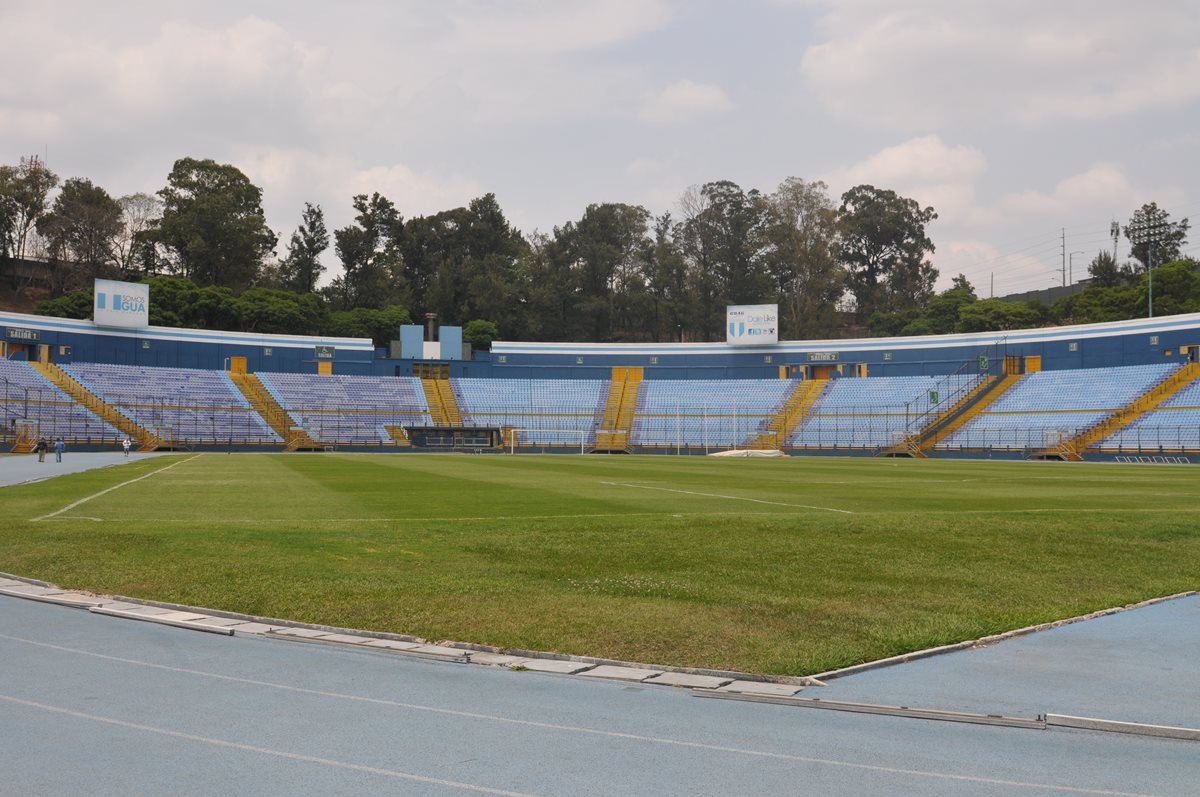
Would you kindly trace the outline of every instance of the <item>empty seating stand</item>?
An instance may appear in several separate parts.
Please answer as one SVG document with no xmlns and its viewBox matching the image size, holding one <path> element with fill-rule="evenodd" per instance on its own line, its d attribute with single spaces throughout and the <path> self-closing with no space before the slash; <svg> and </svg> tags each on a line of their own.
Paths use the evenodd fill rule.
<svg viewBox="0 0 1200 797">
<path fill-rule="evenodd" d="M 224 372 L 199 369 L 121 365 L 77 362 L 61 367 L 84 386 L 138 425 L 150 431 L 167 445 L 276 444 L 283 441 L 249 405 Z"/>
<path fill-rule="evenodd" d="M 521 446 L 557 446 L 577 448 L 593 445 L 606 400 L 608 384 L 606 380 L 582 379 L 541 379 L 455 378 L 450 381 L 465 426 L 494 427 L 516 430 L 516 445 Z M 506 444 L 512 444 L 511 434 L 505 438 Z"/>
<path fill-rule="evenodd" d="M 803 422 L 788 439 L 788 446 L 804 449 L 875 449 L 897 445 L 906 435 L 916 433 L 982 378 L 978 373 L 935 376 L 914 376 L 846 378 L 833 381 L 818 400 Z"/>
<path fill-rule="evenodd" d="M 634 446 L 683 450 L 742 447 L 750 444 L 766 427 L 771 418 L 794 391 L 795 380 L 722 379 L 718 380 L 646 380 L 642 382 L 630 440 Z"/>
<path fill-rule="evenodd" d="M 0 420 L 7 435 L 26 432 L 33 437 L 62 438 L 71 443 L 87 443 L 116 442 L 122 438 L 119 431 L 76 402 L 59 388 L 40 374 L 28 362 L 0 359 Z"/>
<path fill-rule="evenodd" d="M 1128 426 L 1107 437 L 1097 446 L 1100 450 L 1118 453 L 1131 452 L 1200 452 L 1200 380 L 1195 380 L 1159 406 L 1143 415 Z"/>
<path fill-rule="evenodd" d="M 1002 397 L 934 449 L 961 449 L 1022 450 L 1052 447 L 1077 436 L 1101 420 L 1117 411 L 1148 391 L 1180 367 L 1176 362 L 1150 365 L 1046 371 L 1027 374 Z"/>
<path fill-rule="evenodd" d="M 296 426 L 305 430 L 313 440 L 325 445 L 393 445 L 397 443 L 389 428 L 429 424 L 429 409 L 418 378 L 412 377 L 295 374 L 259 372 L 257 377 L 279 404 L 288 412 Z"/>
</svg>

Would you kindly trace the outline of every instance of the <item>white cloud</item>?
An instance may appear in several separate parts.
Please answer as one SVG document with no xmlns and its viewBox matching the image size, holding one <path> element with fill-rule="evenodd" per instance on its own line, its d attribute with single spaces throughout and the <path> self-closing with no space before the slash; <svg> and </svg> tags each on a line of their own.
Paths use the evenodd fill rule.
<svg viewBox="0 0 1200 797">
<path fill-rule="evenodd" d="M 1154 198 L 1168 208 L 1185 203 L 1186 195 L 1178 189 L 1136 185 L 1120 164 L 1100 161 L 1079 172 L 1062 177 L 1049 188 L 1007 192 L 981 197 L 980 185 L 987 172 L 988 160 L 980 150 L 966 145 L 948 146 L 936 135 L 915 138 L 880 150 L 856 163 L 823 176 L 835 195 L 854 185 L 868 183 L 892 189 L 925 205 L 933 206 L 940 216 L 926 230 L 937 247 L 933 260 L 940 273 L 937 289 L 946 289 L 955 275 L 963 272 L 984 296 L 994 276 L 996 295 L 1048 287 L 1062 278 L 1064 232 L 1067 251 L 1083 250 L 1089 260 L 1098 248 L 1108 248 L 1107 226 L 1111 219 L 1126 219 L 1133 209 Z M 1086 264 L 1080 256 L 1075 261 L 1075 279 L 1086 274 Z M 983 236 L 1014 242 L 999 247 Z"/>
<path fill-rule="evenodd" d="M 975 212 L 976 183 L 987 170 L 987 160 L 979 150 L 969 146 L 948 146 L 937 135 L 927 135 L 885 148 L 852 166 L 831 172 L 823 177 L 835 195 L 855 185 L 866 183 L 893 190 L 900 194 L 915 199 L 923 206 L 933 206 L 943 220 L 962 220 Z"/>
<path fill-rule="evenodd" d="M 1134 185 L 1121 167 L 1114 163 L 1103 162 L 1092 165 L 1085 171 L 1060 179 L 1050 191 L 1031 190 L 1006 194 L 997 201 L 997 210 L 1013 221 L 1022 221 L 1032 216 L 1055 218 L 1088 212 L 1100 219 L 1111 217 L 1124 218 L 1135 208 L 1146 202 L 1154 200 L 1167 207 L 1183 200 L 1183 194 L 1176 189 L 1162 187 L 1154 190 Z"/>
<path fill-rule="evenodd" d="M 1036 0 L 996 3 L 965 3 L 954 0 L 915 0 L 902 6 L 880 0 L 854 3 L 828 3 L 820 20 L 824 39 L 805 50 L 801 71 L 810 89 L 839 116 L 902 128 L 929 128 L 961 120 L 1038 125 L 1057 120 L 1093 120 L 1120 116 L 1149 108 L 1177 108 L 1200 97 L 1200 18 L 1187 0 L 1133 6 L 1120 1 L 1046 3 Z"/>
<path fill-rule="evenodd" d="M 676 122 L 696 117 L 723 113 L 733 109 L 733 104 L 723 89 L 715 84 L 699 83 L 686 79 L 675 82 L 648 98 L 643 107 L 642 118 L 654 122 Z"/>
<path fill-rule="evenodd" d="M 664 26 L 671 17 L 669 6 L 664 0 L 511 0 L 494 5 L 475 2 L 456 2 L 449 4 L 447 11 L 452 26 L 446 37 L 464 51 L 560 53 L 599 48 L 621 42 Z"/>
</svg>

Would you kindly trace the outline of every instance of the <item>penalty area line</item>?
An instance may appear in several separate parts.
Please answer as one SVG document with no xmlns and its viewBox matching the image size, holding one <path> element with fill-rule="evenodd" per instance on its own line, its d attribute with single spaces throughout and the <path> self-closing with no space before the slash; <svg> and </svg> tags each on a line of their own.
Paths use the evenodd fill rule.
<svg viewBox="0 0 1200 797">
<path fill-rule="evenodd" d="M 668 492 L 688 495 L 750 502 L 769 505 L 808 509 L 846 514 L 854 514 L 852 511 L 827 507 L 771 501 L 744 497 L 685 490 L 628 483 L 621 483 L 605 481 L 599 482 L 606 485 Z"/>
<path fill-rule="evenodd" d="M 174 462 L 166 466 L 110 487 L 94 494 L 78 500 L 54 512 L 34 518 L 29 522 L 37 522 L 55 517 L 71 510 L 87 502 L 123 487 L 129 485 L 170 469 L 176 466 L 193 460 L 202 454 L 196 454 L 191 457 Z"/>
</svg>

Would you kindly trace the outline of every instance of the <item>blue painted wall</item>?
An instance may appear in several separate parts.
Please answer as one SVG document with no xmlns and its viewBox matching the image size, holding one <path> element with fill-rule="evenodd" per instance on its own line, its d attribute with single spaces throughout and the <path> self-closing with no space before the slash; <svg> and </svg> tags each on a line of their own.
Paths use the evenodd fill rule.
<svg viewBox="0 0 1200 797">
<path fill-rule="evenodd" d="M 727 346 L 674 344 L 617 346 L 512 344 L 471 360 L 447 359 L 453 377 L 556 378 L 608 379 L 614 366 L 642 366 L 648 379 L 778 378 L 780 365 L 865 365 L 870 376 L 945 374 L 977 363 L 980 355 L 988 356 L 990 373 L 1000 373 L 1004 356 L 1040 356 L 1044 370 L 1139 364 L 1186 360 L 1184 346 L 1200 346 L 1200 314 L 1113 324 L 916 339 L 869 339 L 838 341 L 784 342 L 773 348 L 744 351 Z M 123 335 L 56 319 L 0 313 L 0 333 L 3 339 L 28 346 L 51 345 L 53 361 L 86 361 L 223 370 L 232 356 L 245 356 L 251 371 L 316 373 L 315 339 L 280 336 L 231 336 L 221 340 L 194 340 L 217 335 L 200 330 L 172 330 L 157 328 Z M 415 358 L 392 359 L 367 341 L 325 340 L 335 348 L 334 374 L 411 375 Z M 420 326 L 400 330 L 409 333 L 404 353 L 419 342 Z M 35 330 L 38 341 L 21 340 L 19 330 Z"/>
</svg>

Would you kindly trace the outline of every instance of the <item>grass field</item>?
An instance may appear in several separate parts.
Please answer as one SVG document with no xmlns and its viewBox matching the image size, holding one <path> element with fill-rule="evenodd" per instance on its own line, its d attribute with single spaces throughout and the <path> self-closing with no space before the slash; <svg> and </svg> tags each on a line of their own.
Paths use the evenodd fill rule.
<svg viewBox="0 0 1200 797">
<path fill-rule="evenodd" d="M 410 455 L 203 455 L 166 456 L 0 491 L 0 570 L 79 588 L 333 625 L 644 662 L 784 674 L 804 674 L 1200 587 L 1200 478 L 1192 468 L 1085 464 L 805 458 L 761 460 L 649 457 Z M 179 464 L 35 523 L 32 519 L 174 462 Z"/>
</svg>

